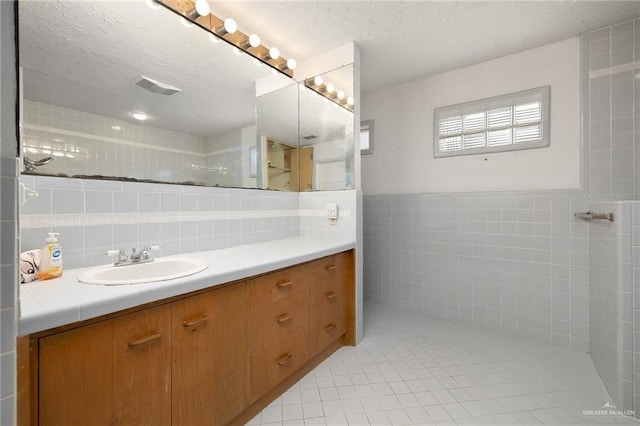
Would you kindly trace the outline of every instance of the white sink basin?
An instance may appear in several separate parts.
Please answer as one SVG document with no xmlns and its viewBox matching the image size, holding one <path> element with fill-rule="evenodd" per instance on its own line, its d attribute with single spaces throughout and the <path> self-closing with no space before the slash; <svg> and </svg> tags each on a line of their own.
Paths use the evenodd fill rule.
<svg viewBox="0 0 640 426">
<path fill-rule="evenodd" d="M 118 267 L 111 265 L 97 267 L 85 272 L 78 277 L 78 281 L 86 284 L 109 285 L 119 285 L 136 284 L 163 281 L 189 276 L 205 270 L 208 266 L 205 262 L 199 260 L 187 258 L 160 258 L 152 262 Z"/>
</svg>

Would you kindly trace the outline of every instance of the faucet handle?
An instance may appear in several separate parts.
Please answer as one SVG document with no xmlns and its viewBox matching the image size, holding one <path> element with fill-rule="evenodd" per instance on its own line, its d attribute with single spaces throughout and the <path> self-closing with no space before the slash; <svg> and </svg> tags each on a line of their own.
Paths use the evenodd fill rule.
<svg viewBox="0 0 640 426">
<path fill-rule="evenodd" d="M 147 246 L 142 249 L 139 253 L 141 258 L 144 259 L 150 259 L 151 257 L 150 251 L 156 251 L 160 249 L 160 245 L 154 245 L 152 246 Z"/>
<path fill-rule="evenodd" d="M 120 249 L 118 250 L 110 250 L 106 252 L 107 257 L 108 256 L 118 256 L 118 262 L 123 262 L 127 260 L 128 260 L 128 258 L 125 249 Z"/>
<path fill-rule="evenodd" d="M 124 249 L 121 249 L 117 250 L 110 250 L 105 253 L 108 256 L 122 255 L 126 254 L 125 250 Z"/>
</svg>

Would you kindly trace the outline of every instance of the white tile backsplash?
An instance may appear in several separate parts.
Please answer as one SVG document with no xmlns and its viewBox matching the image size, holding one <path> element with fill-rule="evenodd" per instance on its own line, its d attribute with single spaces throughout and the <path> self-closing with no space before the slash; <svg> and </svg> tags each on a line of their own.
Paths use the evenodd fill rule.
<svg viewBox="0 0 640 426">
<path fill-rule="evenodd" d="M 109 263 L 110 259 L 103 254 L 108 250 L 159 244 L 164 255 L 223 248 L 300 235 L 298 194 L 283 192 L 108 181 L 101 181 L 35 176 L 22 176 L 20 182 L 40 195 L 24 204 L 21 213 L 21 251 L 40 247 L 50 231 L 60 232 L 60 242 L 66 252 L 66 267 L 78 267 Z"/>
</svg>

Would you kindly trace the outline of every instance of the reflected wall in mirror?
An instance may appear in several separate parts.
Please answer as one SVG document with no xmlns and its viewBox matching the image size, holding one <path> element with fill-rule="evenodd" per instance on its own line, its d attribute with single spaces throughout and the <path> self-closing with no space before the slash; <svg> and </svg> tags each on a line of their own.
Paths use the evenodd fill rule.
<svg viewBox="0 0 640 426">
<path fill-rule="evenodd" d="M 300 186 L 300 191 L 320 190 L 339 190 L 355 188 L 354 151 L 354 115 L 350 108 L 342 106 L 329 98 L 338 98 L 337 93 L 341 91 L 339 100 L 353 98 L 353 65 L 348 65 L 316 77 L 316 81 L 321 82 L 315 90 L 307 87 L 304 82 L 300 83 L 299 106 L 300 159 L 308 159 L 309 163 L 308 167 L 310 178 Z"/>
<path fill-rule="evenodd" d="M 266 151 L 258 142 L 255 118 L 255 81 L 272 75 L 270 68 L 243 54 L 238 55 L 232 47 L 159 5 L 140 1 L 97 2 L 20 0 L 18 4 L 19 24 L 20 64 L 23 69 L 23 96 L 21 122 L 21 146 L 23 156 L 35 161 L 48 157 L 54 160 L 25 172 L 37 174 L 136 180 L 232 187 L 265 188 L 267 184 L 262 167 L 267 163 L 260 155 Z M 149 117 L 145 122 L 135 121 L 132 112 L 145 112 Z"/>
<path fill-rule="evenodd" d="M 299 191 L 298 138 L 298 84 L 292 84 L 259 96 L 256 101 L 257 110 L 257 133 L 259 141 L 259 146 L 263 154 L 261 158 L 263 159 L 261 181 L 267 189 L 294 191 Z"/>
</svg>

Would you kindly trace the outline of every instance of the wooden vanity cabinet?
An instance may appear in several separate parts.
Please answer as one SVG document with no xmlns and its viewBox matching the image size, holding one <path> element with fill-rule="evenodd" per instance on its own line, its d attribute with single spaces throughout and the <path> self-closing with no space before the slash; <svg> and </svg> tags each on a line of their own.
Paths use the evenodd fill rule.
<svg viewBox="0 0 640 426">
<path fill-rule="evenodd" d="M 18 424 L 23 425 L 191 425 L 243 424 L 343 344 L 354 344 L 354 298 L 353 255 L 350 251 L 252 278 L 153 303 L 146 306 L 21 338 L 18 343 Z"/>
<path fill-rule="evenodd" d="M 308 361 L 306 346 L 306 329 L 309 319 L 309 300 L 308 265 L 303 265 L 259 277 L 249 282 L 249 304 L 250 308 L 249 325 L 251 340 L 250 378 L 251 402 L 254 402 Z"/>
<path fill-rule="evenodd" d="M 311 357 L 316 355 L 347 332 L 348 304 L 348 285 L 351 277 L 350 260 L 349 253 L 342 253 L 321 259 L 310 264 L 310 322 L 307 347 Z"/>
<path fill-rule="evenodd" d="M 172 383 L 171 387 L 172 403 L 172 425 L 222 425 L 228 423 L 246 408 L 246 359 L 245 284 L 236 284 L 174 302 L 172 306 Z"/>
<path fill-rule="evenodd" d="M 39 338 L 38 401 L 39 425 L 55 425 L 167 425 L 171 424 L 171 365 L 171 306 L 162 306 Z"/>
<path fill-rule="evenodd" d="M 39 343 L 38 394 L 39 424 L 46 425 L 210 425 L 227 424 L 246 408 L 247 379 L 245 308 L 245 284 L 239 283 L 156 307 L 40 338 Z"/>
</svg>

